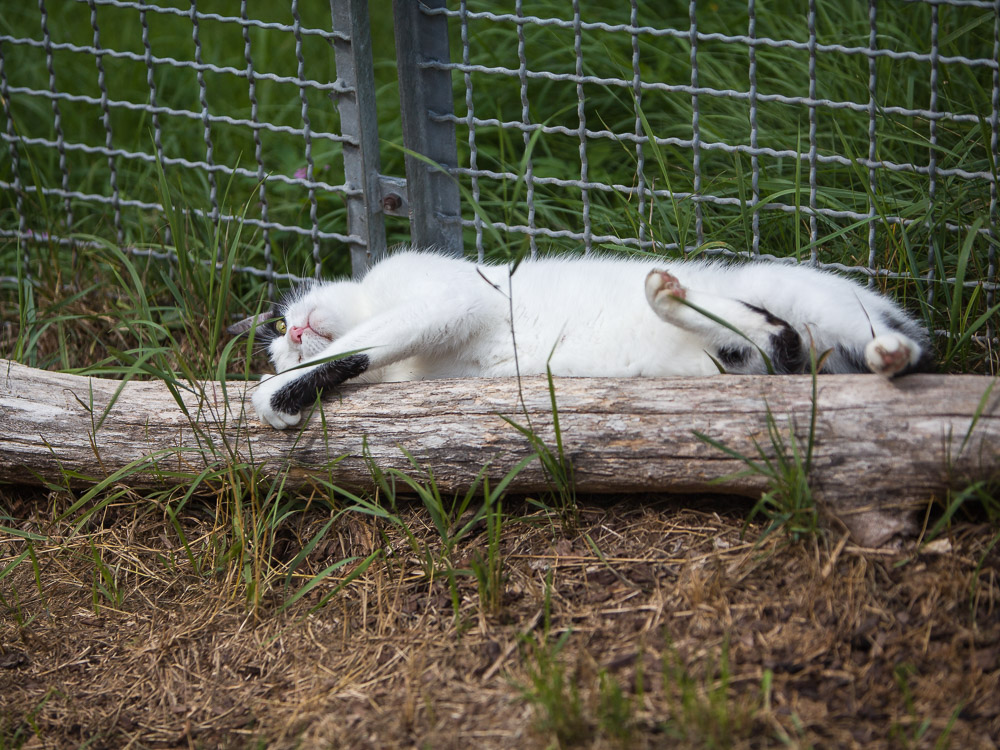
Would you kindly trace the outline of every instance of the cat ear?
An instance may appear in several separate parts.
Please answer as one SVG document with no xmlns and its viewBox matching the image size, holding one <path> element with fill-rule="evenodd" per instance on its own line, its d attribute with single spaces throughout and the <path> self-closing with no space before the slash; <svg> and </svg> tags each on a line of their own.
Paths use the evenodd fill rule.
<svg viewBox="0 0 1000 750">
<path fill-rule="evenodd" d="M 237 322 L 226 328 L 227 333 L 233 336 L 238 336 L 246 333 L 255 327 L 274 317 L 277 313 L 273 310 L 268 310 L 246 319 Z"/>
</svg>

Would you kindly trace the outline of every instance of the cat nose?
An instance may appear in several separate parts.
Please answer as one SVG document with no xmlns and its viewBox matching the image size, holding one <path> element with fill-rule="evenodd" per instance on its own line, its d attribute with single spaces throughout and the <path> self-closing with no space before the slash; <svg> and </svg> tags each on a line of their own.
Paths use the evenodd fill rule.
<svg viewBox="0 0 1000 750">
<path fill-rule="evenodd" d="M 302 334 L 306 327 L 295 326 L 291 326 L 288 331 L 288 335 L 293 343 L 300 344 L 302 339 Z"/>
</svg>

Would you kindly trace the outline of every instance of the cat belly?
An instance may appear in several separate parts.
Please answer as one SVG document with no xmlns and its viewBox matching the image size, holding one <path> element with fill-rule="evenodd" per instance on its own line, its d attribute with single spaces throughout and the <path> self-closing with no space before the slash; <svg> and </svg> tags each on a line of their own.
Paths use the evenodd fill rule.
<svg viewBox="0 0 1000 750">
<path fill-rule="evenodd" d="M 475 363 L 460 362 L 450 358 L 444 358 L 432 359 L 418 356 L 401 361 L 367 374 L 362 380 L 366 382 L 404 382 L 408 381 L 476 377 L 489 377 L 481 366 Z"/>
<path fill-rule="evenodd" d="M 515 359 L 509 323 L 480 342 L 480 353 L 474 361 L 466 361 L 456 367 L 457 377 L 473 376 L 496 377 L 545 374 L 549 369 L 555 376 L 574 377 L 642 377 L 709 375 L 719 373 L 697 338 L 656 318 L 651 312 L 640 310 L 627 326 L 608 326 L 589 318 L 584 310 L 576 310 L 574 316 L 577 325 L 570 326 L 548 320 L 521 320 L 515 327 L 517 355 Z"/>
</svg>

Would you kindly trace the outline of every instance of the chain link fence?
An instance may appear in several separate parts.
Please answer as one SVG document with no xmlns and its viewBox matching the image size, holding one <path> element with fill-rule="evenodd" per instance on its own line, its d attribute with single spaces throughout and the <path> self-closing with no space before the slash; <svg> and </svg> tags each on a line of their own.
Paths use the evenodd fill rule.
<svg viewBox="0 0 1000 750">
<path fill-rule="evenodd" d="M 994 298 L 996 287 L 1000 0 L 869 0 L 868 4 L 809 1 L 792 14 L 757 2 L 691 1 L 687 5 L 643 2 L 408 0 L 394 2 L 391 35 L 369 29 L 369 9 L 363 0 L 295 0 L 287 7 L 218 1 L 219 13 L 183 0 L 40 0 L 8 11 L 0 33 L 0 90 L 6 163 L 0 166 L 0 237 L 23 242 L 79 242 L 97 234 L 137 253 L 171 256 L 171 239 L 163 228 L 163 173 L 185 175 L 184 209 L 213 227 L 240 222 L 260 235 L 254 249 L 241 257 L 240 270 L 277 282 L 317 275 L 349 249 L 356 274 L 386 249 L 385 216 L 408 216 L 411 242 L 455 253 L 475 250 L 481 259 L 499 246 L 537 252 L 618 249 L 640 252 L 733 254 L 804 261 L 876 277 L 919 279 L 931 301 L 940 281 L 960 281 Z M 394 43 L 399 90 L 375 84 L 373 62 L 390 60 Z M 379 140 L 378 108 L 399 107 L 400 135 Z M 405 178 L 383 175 L 380 159 L 405 154 Z"/>
</svg>

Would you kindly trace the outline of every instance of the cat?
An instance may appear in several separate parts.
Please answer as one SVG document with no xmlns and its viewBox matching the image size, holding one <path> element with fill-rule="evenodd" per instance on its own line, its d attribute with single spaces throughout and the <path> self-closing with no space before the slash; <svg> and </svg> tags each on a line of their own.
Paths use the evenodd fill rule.
<svg viewBox="0 0 1000 750">
<path fill-rule="evenodd" d="M 824 373 L 874 372 L 887 377 L 931 368 L 927 331 L 893 302 L 844 277 L 806 266 L 756 262 L 742 264 L 640 257 L 562 256 L 526 260 L 516 266 L 484 264 L 405 248 L 376 263 L 361 280 L 324 281 L 298 291 L 277 308 L 232 325 L 228 330 L 236 336 L 255 328 L 257 340 L 266 340 L 277 375 L 264 378 L 251 397 L 260 420 L 280 430 L 296 425 L 319 395 L 349 380 L 364 383 L 446 378 L 491 377 L 545 373 L 547 365 L 556 376 L 693 376 L 725 373 L 808 373 L 814 351 Z"/>
</svg>

